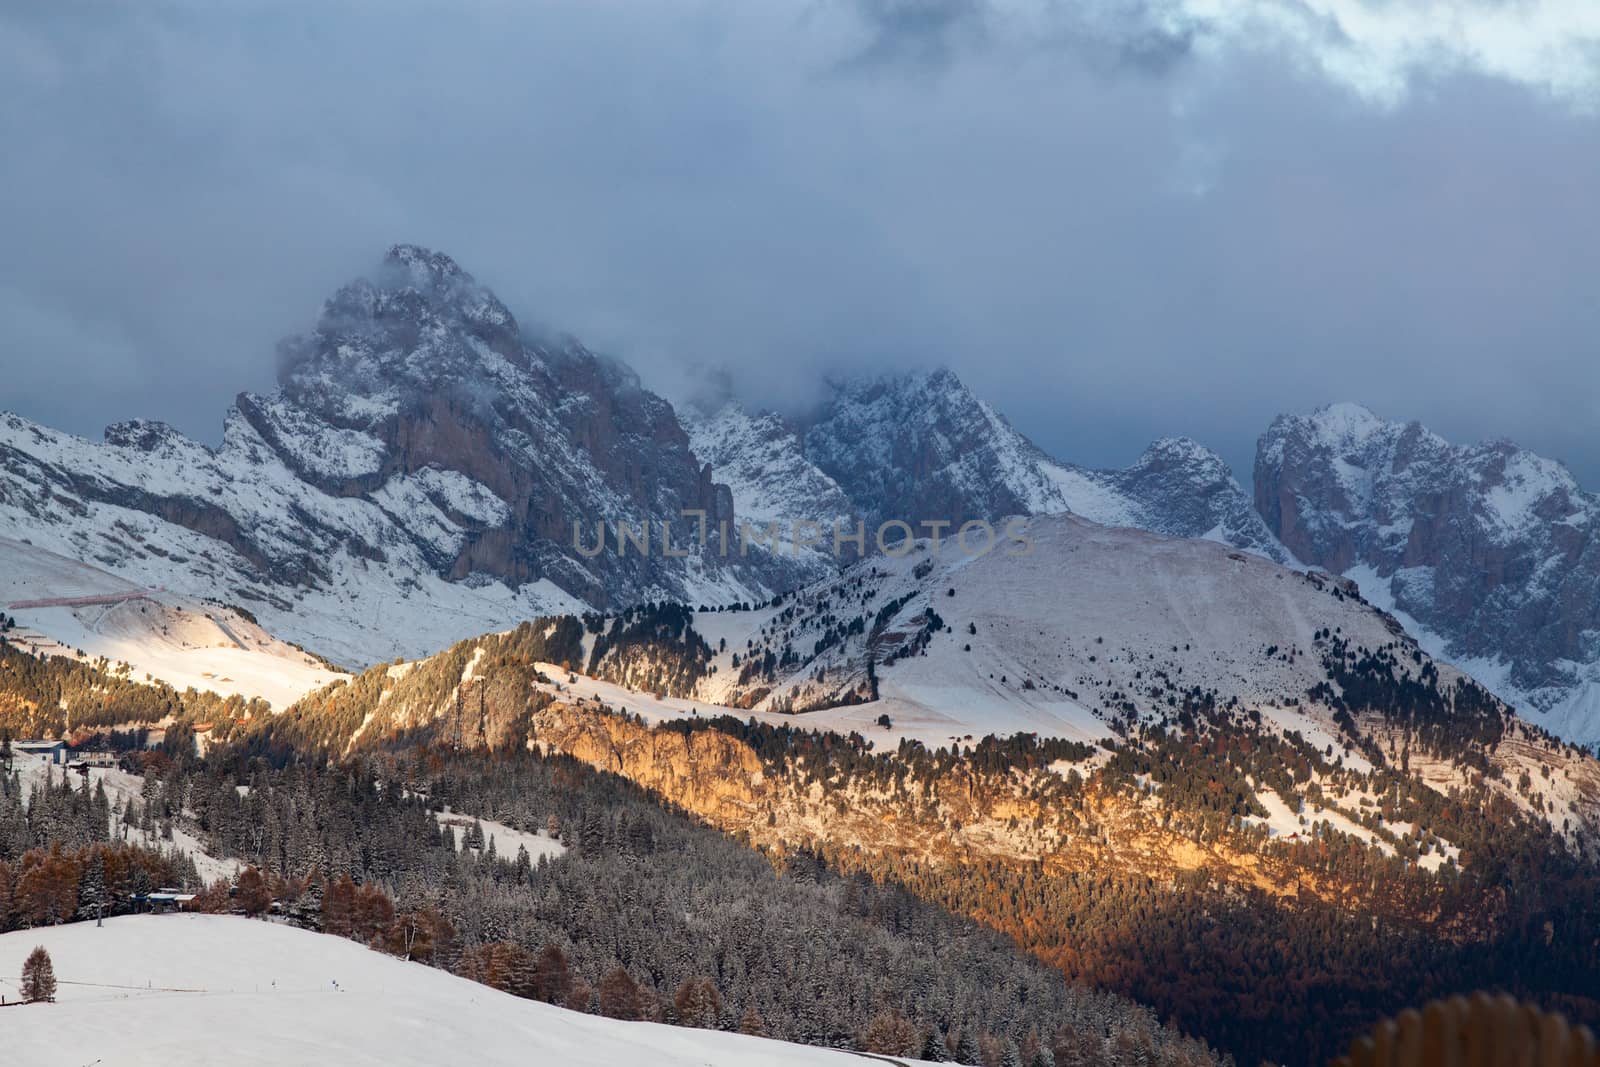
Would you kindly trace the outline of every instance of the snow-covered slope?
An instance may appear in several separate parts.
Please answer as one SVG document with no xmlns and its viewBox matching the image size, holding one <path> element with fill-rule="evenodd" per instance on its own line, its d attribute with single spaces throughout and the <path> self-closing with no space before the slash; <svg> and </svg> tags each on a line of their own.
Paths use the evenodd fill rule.
<svg viewBox="0 0 1600 1067">
<path fill-rule="evenodd" d="M 280 710 L 311 690 L 345 676 L 305 652 L 278 639 L 233 608 L 177 593 L 149 590 L 140 598 L 95 605 L 10 608 L 13 603 L 50 599 L 111 596 L 139 592 L 142 588 L 99 568 L 23 543 L 0 537 L 0 609 L 16 619 L 16 628 L 6 636 L 24 650 L 129 664 L 135 679 L 147 675 L 181 690 L 187 688 L 263 699 Z"/>
<path fill-rule="evenodd" d="M 485 1065 L 559 1064 L 574 1067 L 628 1067 L 645 1063 L 670 1067 L 845 1067 L 871 1062 L 846 1053 L 721 1032 L 609 1020 L 519 998 L 433 968 L 385 956 L 348 940 L 257 920 L 203 914 L 124 917 L 0 935 L 0 990 L 12 1004 L 18 999 L 17 976 L 28 953 L 41 944 L 50 953 L 59 984 L 57 1003 L 6 1007 L 0 1014 L 6 1062 L 41 1067 L 80 1067 L 84 1064 L 152 1065 L 224 1063 L 240 1066 L 320 1063 L 380 1067 L 466 1063 Z"/>
<path fill-rule="evenodd" d="M 850 529 L 855 505 L 836 482 L 807 459 L 795 427 L 773 412 L 749 413 L 732 401 L 707 412 L 687 406 L 680 413 L 696 456 L 712 466 L 719 481 L 729 485 L 738 519 L 761 528 L 775 523 L 790 541 L 799 523 L 815 523 L 830 532 L 837 526 Z M 829 544 L 813 548 L 803 556 L 812 569 L 807 577 L 817 577 L 837 569 Z"/>
<path fill-rule="evenodd" d="M 564 691 L 657 721 L 725 713 L 781 726 L 859 732 L 883 752 L 910 738 L 932 749 L 1023 732 L 1090 743 L 1146 725 L 1180 731 L 1206 708 L 1225 709 L 1299 737 L 1361 774 L 1371 770 L 1380 749 L 1420 777 L 1441 793 L 1486 785 L 1510 803 L 1591 844 L 1600 820 L 1600 763 L 1525 727 L 1470 677 L 1427 656 L 1396 618 L 1362 599 L 1354 582 L 1318 571 L 1301 572 L 1213 541 L 1173 539 L 1062 515 L 1032 517 L 987 553 L 966 557 L 948 540 L 937 552 L 928 541 L 902 557 L 880 556 L 756 610 L 698 612 L 692 624 L 711 652 L 703 674 L 677 697 L 634 691 L 589 677 L 567 680 Z M 650 677 L 634 650 L 615 670 L 603 657 L 590 671 L 609 680 Z"/>
<path fill-rule="evenodd" d="M 700 613 L 695 624 L 719 655 L 695 696 L 736 705 L 767 689 L 754 707 L 765 710 L 839 705 L 863 688 L 865 661 L 872 658 L 882 700 L 843 710 L 860 726 L 887 712 L 898 723 L 941 723 L 937 744 L 961 735 L 1029 731 L 1068 737 L 1103 736 L 1106 720 L 1130 702 L 1144 710 L 1161 710 L 1168 695 L 1196 687 L 1248 705 L 1288 705 L 1300 699 L 1327 674 L 1313 648 L 1316 631 L 1338 629 L 1351 643 L 1376 648 L 1405 638 L 1396 623 L 1346 593 L 1343 585 L 1325 576 L 1302 574 L 1212 541 L 1172 539 L 1061 515 L 1034 517 L 982 556 L 967 557 L 950 541 L 935 552 L 927 542 L 901 558 L 874 558 L 762 611 Z M 797 658 L 773 680 L 748 667 L 770 650 L 781 663 L 787 650 Z"/>
<path fill-rule="evenodd" d="M 432 570 L 418 541 L 373 500 L 330 495 L 299 480 L 236 412 L 228 418 L 222 447 L 214 452 L 161 425 L 145 423 L 112 427 L 103 445 L 45 428 L 13 415 L 0 415 L 0 534 L 96 566 L 142 587 L 163 586 L 186 595 L 234 604 L 251 612 L 273 632 L 342 664 L 360 666 L 398 654 L 421 655 L 453 637 L 503 624 L 511 618 L 579 603 L 546 581 L 513 589 L 501 582 L 452 583 Z M 431 505 L 412 515 L 440 542 L 466 536 L 439 508 Z"/>
<path fill-rule="evenodd" d="M 1281 416 L 1259 441 L 1256 465 L 1256 502 L 1260 513 L 1286 546 L 1304 562 L 1356 577 L 1371 598 L 1405 615 L 1429 649 L 1456 662 L 1557 734 L 1590 744 L 1600 740 L 1600 498 L 1583 490 L 1563 466 L 1504 441 L 1456 446 L 1418 424 L 1385 421 L 1359 405 L 1338 403 L 1306 416 Z"/>
<path fill-rule="evenodd" d="M 1415 647 L 1399 622 L 1354 596 L 1354 584 L 1323 574 L 1298 572 L 1214 541 L 1166 538 L 1136 529 L 1105 527 L 1067 514 L 1029 518 L 980 555 L 981 539 L 970 539 L 971 555 L 950 539 L 936 549 L 926 539 L 902 556 L 875 556 L 770 604 L 749 610 L 697 611 L 692 624 L 712 652 L 704 677 L 679 697 L 659 697 L 583 676 L 568 683 L 578 693 L 653 719 L 724 712 L 887 739 L 913 738 L 935 748 L 958 739 L 1025 732 L 1090 741 L 1109 735 L 1114 717 L 1164 715 L 1184 692 L 1199 689 L 1221 703 L 1277 710 L 1311 730 L 1300 709 L 1309 691 L 1330 678 L 1318 648 L 1318 634 L 1337 634 L 1353 648 Z M 1449 666 L 1438 668 L 1446 689 L 1461 675 Z"/>
</svg>

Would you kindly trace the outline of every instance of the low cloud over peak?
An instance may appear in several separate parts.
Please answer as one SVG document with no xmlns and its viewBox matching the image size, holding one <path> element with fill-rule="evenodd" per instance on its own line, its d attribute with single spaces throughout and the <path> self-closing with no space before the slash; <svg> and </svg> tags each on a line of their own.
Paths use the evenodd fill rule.
<svg viewBox="0 0 1600 1067">
<path fill-rule="evenodd" d="M 261 17 L 236 4 L 107 5 L 86 19 L 46 4 L 0 14 L 0 226 L 11 252 L 0 265 L 1 406 L 87 434 L 130 415 L 160 418 L 209 439 L 236 391 L 272 387 L 274 342 L 315 322 L 322 300 L 402 238 L 449 253 L 500 296 L 524 326 L 565 330 L 628 361 L 669 392 L 694 367 L 721 367 L 754 402 L 789 407 L 827 374 L 949 365 L 1045 448 L 1091 466 L 1125 465 L 1155 436 L 1189 434 L 1247 470 L 1255 435 L 1276 414 L 1351 395 L 1460 439 L 1507 435 L 1568 461 L 1588 485 L 1600 484 L 1596 434 L 1600 152 L 1595 111 L 1600 8 L 1587 3 L 1312 0 L 917 0 L 599 5 L 569 1 L 511 5 L 292 4 Z"/>
</svg>

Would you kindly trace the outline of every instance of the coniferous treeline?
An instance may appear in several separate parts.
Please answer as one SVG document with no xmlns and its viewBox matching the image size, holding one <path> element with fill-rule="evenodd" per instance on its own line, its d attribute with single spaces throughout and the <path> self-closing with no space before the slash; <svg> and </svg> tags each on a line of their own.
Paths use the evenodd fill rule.
<svg viewBox="0 0 1600 1067">
<path fill-rule="evenodd" d="M 199 889 L 202 881 L 191 859 L 170 848 L 146 847 L 121 840 L 120 825 L 113 830 L 113 814 L 123 815 L 153 841 L 170 835 L 172 821 L 155 807 L 116 813 L 101 782 L 90 788 L 87 778 L 74 787 L 66 775 L 48 774 L 25 795 L 20 774 L 0 775 L 0 931 L 93 918 L 133 909 L 133 898 L 164 886 Z"/>
<path fill-rule="evenodd" d="M 194 722 L 225 722 L 268 713 L 270 707 L 263 701 L 188 689 L 181 692 L 164 683 L 145 678 L 136 680 L 126 665 L 113 665 L 105 660 L 83 661 L 64 656 L 36 656 L 21 650 L 0 635 L 0 728 L 16 738 L 64 737 L 73 730 L 133 724 L 151 724 L 169 717 L 181 717 Z"/>
</svg>

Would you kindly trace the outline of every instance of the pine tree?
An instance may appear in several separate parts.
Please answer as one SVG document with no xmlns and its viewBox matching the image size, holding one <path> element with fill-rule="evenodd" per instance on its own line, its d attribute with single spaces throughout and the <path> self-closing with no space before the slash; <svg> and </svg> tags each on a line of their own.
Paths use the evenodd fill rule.
<svg viewBox="0 0 1600 1067">
<path fill-rule="evenodd" d="M 93 852 L 89 861 L 84 867 L 83 874 L 78 886 L 79 896 L 76 917 L 79 921 L 94 918 L 98 920 L 103 916 L 107 903 L 107 892 L 103 849 L 96 847 Z"/>
<path fill-rule="evenodd" d="M 24 1000 L 29 1003 L 52 1002 L 55 998 L 57 984 L 51 959 L 48 953 L 43 946 L 37 946 L 25 960 L 21 973 L 21 988 Z"/>
</svg>

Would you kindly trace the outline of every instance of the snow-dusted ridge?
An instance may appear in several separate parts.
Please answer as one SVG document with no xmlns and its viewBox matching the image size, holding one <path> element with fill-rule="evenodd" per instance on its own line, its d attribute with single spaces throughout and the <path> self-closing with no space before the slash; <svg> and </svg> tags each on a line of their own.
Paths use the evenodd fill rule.
<svg viewBox="0 0 1600 1067">
<path fill-rule="evenodd" d="M 1201 688 L 1248 705 L 1293 703 L 1326 675 L 1312 648 L 1314 631 L 1337 628 L 1352 642 L 1376 648 L 1397 640 L 1394 624 L 1323 577 L 1309 576 L 1212 541 L 1170 539 L 1135 529 L 1106 527 L 1068 515 L 1034 517 L 1018 529 L 1020 537 L 976 558 L 925 541 L 906 556 L 874 558 L 760 612 L 699 612 L 695 624 L 716 651 L 713 672 L 693 695 L 731 705 L 765 688 L 756 710 L 838 704 L 827 695 L 857 683 L 872 625 L 812 656 L 818 641 L 857 615 L 873 619 L 888 610 L 876 647 L 879 702 L 821 714 L 864 726 L 885 712 L 897 721 L 948 723 L 938 745 L 958 736 L 1022 731 L 1092 739 L 1107 734 L 1104 720 L 1122 704 L 1118 691 L 1148 706 L 1150 688 Z M 786 647 L 796 650 L 801 660 L 777 684 L 741 679 L 734 661 Z M 931 610 L 939 618 L 937 628 L 919 621 Z"/>
</svg>

